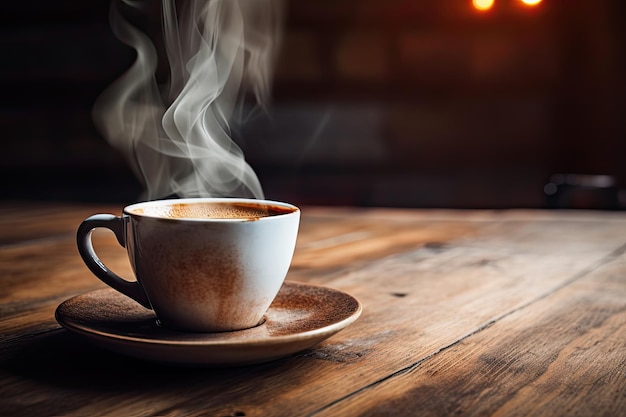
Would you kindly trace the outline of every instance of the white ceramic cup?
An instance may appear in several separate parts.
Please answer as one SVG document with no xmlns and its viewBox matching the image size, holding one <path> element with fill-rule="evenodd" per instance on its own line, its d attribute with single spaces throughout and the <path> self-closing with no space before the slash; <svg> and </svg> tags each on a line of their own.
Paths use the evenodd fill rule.
<svg viewBox="0 0 626 417">
<path fill-rule="evenodd" d="M 265 200 L 226 198 L 193 198 L 189 199 L 161 200 L 134 204 L 124 208 L 122 216 L 107 214 L 96 214 L 84 220 L 77 231 L 77 245 L 82 258 L 91 271 L 103 282 L 146 307 L 154 310 L 159 321 L 164 326 L 182 331 L 211 332 L 240 330 L 258 325 L 283 284 L 293 256 L 299 227 L 300 209 L 290 204 Z M 97 256 L 92 245 L 91 235 L 93 230 L 100 227 L 110 229 L 116 236 L 119 243 L 126 248 L 137 281 L 125 280 L 110 270 Z"/>
</svg>

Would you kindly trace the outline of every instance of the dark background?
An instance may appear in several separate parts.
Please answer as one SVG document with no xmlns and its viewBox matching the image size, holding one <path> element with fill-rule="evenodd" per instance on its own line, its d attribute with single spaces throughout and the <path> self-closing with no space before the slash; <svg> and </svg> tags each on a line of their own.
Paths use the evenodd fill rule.
<svg viewBox="0 0 626 417">
<path fill-rule="evenodd" d="M 302 204 L 470 208 L 557 207 L 622 209 L 626 204 L 620 190 L 626 187 L 625 103 L 626 87 L 626 2 L 618 0 L 545 0 L 535 8 L 524 7 L 518 0 L 496 0 L 495 8 L 483 14 L 473 10 L 470 0 L 287 0 L 284 38 L 274 80 L 272 119 L 257 119 L 243 128 L 237 139 L 261 180 L 267 197 Z M 141 190 L 125 161 L 95 130 L 90 113 L 94 100 L 135 58 L 112 34 L 108 20 L 109 0 L 75 1 L 6 1 L 0 6 L 2 65 L 0 69 L 0 115 L 2 195 L 4 200 L 63 200 L 131 203 L 137 199 Z M 577 174 L 575 187 L 566 184 L 568 177 L 552 177 L 557 173 Z M 579 175 L 605 175 L 609 177 L 583 177 Z"/>
</svg>

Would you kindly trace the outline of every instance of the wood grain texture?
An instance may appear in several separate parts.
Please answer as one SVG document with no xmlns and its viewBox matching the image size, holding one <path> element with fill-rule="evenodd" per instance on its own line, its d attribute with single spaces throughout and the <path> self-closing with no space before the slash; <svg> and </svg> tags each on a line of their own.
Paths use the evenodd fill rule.
<svg viewBox="0 0 626 417">
<path fill-rule="evenodd" d="M 2 229 L 0 255 L 0 415 L 209 415 L 213 416 L 384 415 L 623 415 L 626 408 L 626 254 L 626 214 L 603 212 L 489 211 L 460 211 L 332 208 L 303 208 L 302 228 L 288 279 L 331 286 L 348 292 L 363 302 L 364 313 L 356 323 L 312 349 L 278 361 L 247 367 L 224 369 L 187 369 L 142 362 L 104 351 L 61 329 L 52 316 L 56 306 L 67 297 L 105 286 L 89 273 L 75 250 L 74 231 L 83 218 L 95 212 L 120 212 L 109 207 L 61 207 L 54 209 L 0 207 L 0 213 L 11 213 L 16 225 L 37 221 L 38 227 Z M 123 276 L 133 277 L 124 252 L 109 232 L 96 233 L 96 249 L 108 265 Z"/>
<path fill-rule="evenodd" d="M 430 356 L 368 386 L 363 387 L 348 398 L 323 410 L 317 415 L 412 415 L 417 412 L 421 415 L 544 415 L 587 416 L 596 415 L 619 416 L 626 410 L 626 290 L 625 286 L 626 260 L 621 249 L 619 258 L 578 278 L 568 286 L 558 289 L 514 310 L 480 330 L 462 338 Z"/>
</svg>

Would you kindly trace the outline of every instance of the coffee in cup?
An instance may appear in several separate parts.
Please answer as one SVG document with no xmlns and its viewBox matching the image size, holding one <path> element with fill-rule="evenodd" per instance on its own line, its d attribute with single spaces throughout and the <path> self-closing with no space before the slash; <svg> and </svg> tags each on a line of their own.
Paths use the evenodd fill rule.
<svg viewBox="0 0 626 417">
<path fill-rule="evenodd" d="M 293 257 L 299 224 L 300 210 L 291 204 L 265 200 L 226 198 L 192 198 L 188 199 L 162 200 L 139 203 L 125 207 L 121 217 L 110 214 L 97 214 L 83 221 L 77 232 L 78 249 L 85 263 L 96 276 L 108 285 L 154 311 L 159 321 L 163 326 L 184 331 L 211 332 L 240 330 L 258 325 L 282 286 Z M 108 228 L 115 234 L 119 243 L 126 248 L 137 281 L 127 281 L 110 270 L 97 256 L 91 241 L 91 232 L 98 227 Z"/>
</svg>

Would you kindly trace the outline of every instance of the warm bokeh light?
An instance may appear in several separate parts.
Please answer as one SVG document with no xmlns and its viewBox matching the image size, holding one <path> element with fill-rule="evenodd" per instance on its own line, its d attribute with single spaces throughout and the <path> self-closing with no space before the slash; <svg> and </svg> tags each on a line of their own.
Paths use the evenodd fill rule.
<svg viewBox="0 0 626 417">
<path fill-rule="evenodd" d="M 473 6 L 477 9 L 482 11 L 491 9 L 494 4 L 494 0 L 472 0 Z"/>
<path fill-rule="evenodd" d="M 526 5 L 531 6 L 539 5 L 538 4 L 543 0 L 522 0 L 520 1 Z"/>
</svg>

